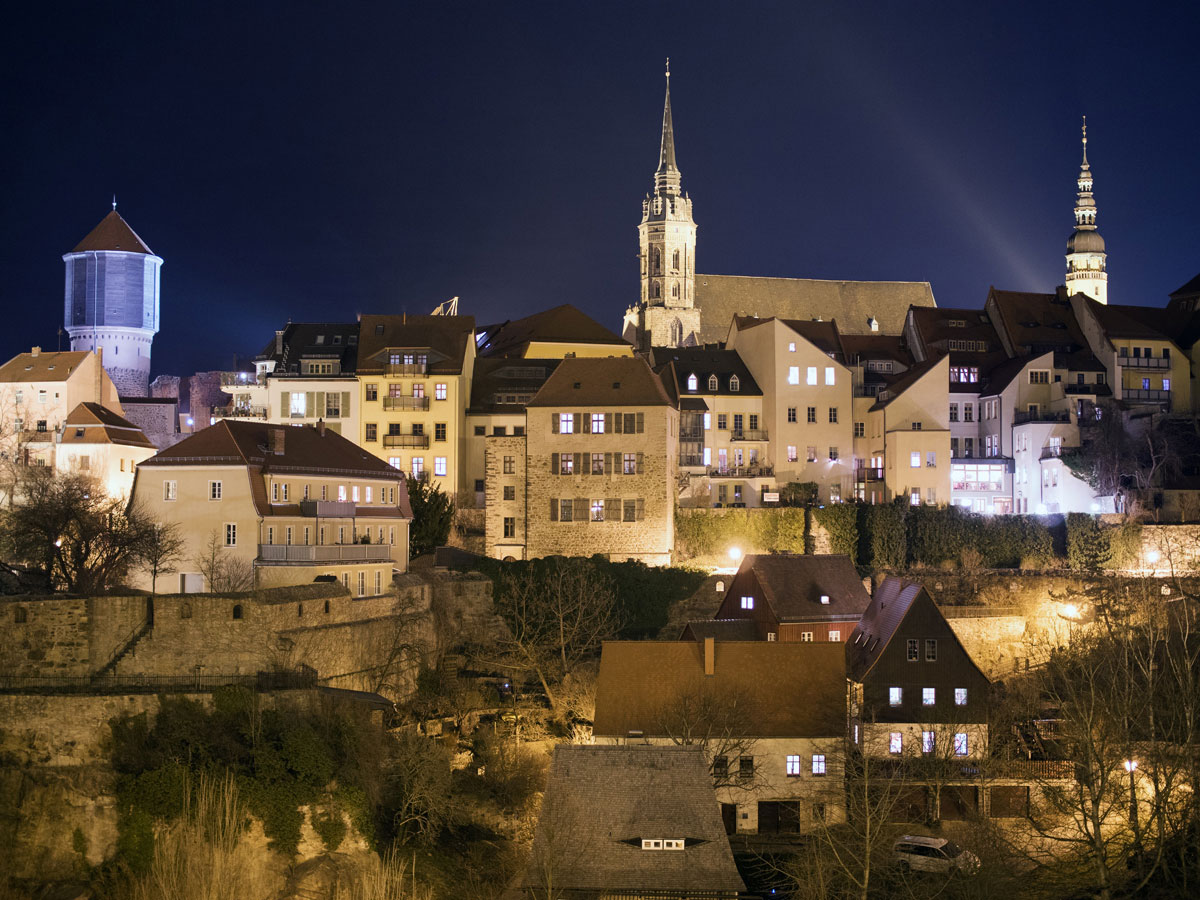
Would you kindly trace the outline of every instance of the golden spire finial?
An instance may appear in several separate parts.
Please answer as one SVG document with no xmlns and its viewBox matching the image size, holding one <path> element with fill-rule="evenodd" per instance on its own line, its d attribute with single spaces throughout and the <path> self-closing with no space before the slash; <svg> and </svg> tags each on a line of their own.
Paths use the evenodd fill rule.
<svg viewBox="0 0 1200 900">
<path fill-rule="evenodd" d="M 670 59 L 668 56 L 666 59 L 666 76 L 669 80 L 670 74 Z"/>
</svg>

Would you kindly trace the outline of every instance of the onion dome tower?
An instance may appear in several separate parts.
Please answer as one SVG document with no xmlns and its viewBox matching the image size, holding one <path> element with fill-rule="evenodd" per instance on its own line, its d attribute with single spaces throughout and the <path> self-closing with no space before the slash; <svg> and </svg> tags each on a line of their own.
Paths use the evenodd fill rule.
<svg viewBox="0 0 1200 900">
<path fill-rule="evenodd" d="M 1103 304 L 1107 304 L 1107 280 L 1105 242 L 1097 230 L 1096 221 L 1097 210 L 1093 195 L 1093 181 L 1087 157 L 1086 116 L 1082 128 L 1082 143 L 1083 153 L 1081 167 L 1077 182 L 1077 199 L 1075 209 L 1075 230 L 1067 241 L 1065 285 L 1069 296 L 1080 292 Z"/>
<path fill-rule="evenodd" d="M 647 350 L 651 347 L 676 347 L 696 344 L 700 330 L 699 311 L 694 305 L 696 226 L 692 216 L 692 200 L 681 190 L 681 174 L 677 166 L 670 92 L 670 72 L 668 59 L 659 164 L 654 175 L 654 189 L 643 200 L 642 218 L 638 227 L 641 295 L 639 303 L 626 311 L 623 336 L 639 350 Z"/>
<path fill-rule="evenodd" d="M 70 252 L 64 255 L 65 271 L 64 326 L 70 337 L 72 351 L 101 351 L 104 367 L 122 396 L 143 397 L 148 393 L 152 339 L 159 329 L 161 258 L 155 255 L 117 212 L 115 197 L 112 211 Z"/>
</svg>

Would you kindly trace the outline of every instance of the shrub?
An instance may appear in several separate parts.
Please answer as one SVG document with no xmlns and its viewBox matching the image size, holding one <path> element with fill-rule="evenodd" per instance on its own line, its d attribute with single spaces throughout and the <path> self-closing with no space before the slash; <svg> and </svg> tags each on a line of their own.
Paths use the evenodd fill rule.
<svg viewBox="0 0 1200 900">
<path fill-rule="evenodd" d="M 1099 572 L 1108 564 L 1111 554 L 1107 535 L 1103 533 L 1097 520 L 1094 516 L 1081 513 L 1069 513 L 1066 518 L 1067 560 L 1068 565 L 1072 570 L 1088 572 Z"/>
<path fill-rule="evenodd" d="M 323 813 L 314 810 L 311 817 L 313 827 L 328 852 L 334 852 L 342 843 L 348 830 L 340 808 L 331 800 L 327 808 Z"/>
<path fill-rule="evenodd" d="M 890 504 L 860 506 L 862 520 L 859 559 L 867 561 L 874 569 L 903 569 L 907 562 L 907 544 L 904 520 L 906 509 L 903 501 Z"/>
</svg>

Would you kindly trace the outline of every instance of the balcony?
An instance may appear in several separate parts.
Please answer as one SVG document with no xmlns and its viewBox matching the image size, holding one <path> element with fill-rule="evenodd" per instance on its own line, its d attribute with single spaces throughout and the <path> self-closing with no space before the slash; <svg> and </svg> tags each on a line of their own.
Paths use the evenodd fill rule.
<svg viewBox="0 0 1200 900">
<path fill-rule="evenodd" d="M 735 430 L 730 432 L 730 439 L 733 441 L 768 441 L 768 432 L 764 429 L 745 429 L 743 430 Z"/>
<path fill-rule="evenodd" d="M 429 397 L 384 396 L 383 401 L 383 408 L 386 410 L 429 410 Z"/>
<path fill-rule="evenodd" d="M 218 407 L 213 408 L 212 415 L 217 418 L 239 418 L 260 419 L 265 420 L 267 416 L 267 411 L 265 407 L 249 406 L 240 406 L 228 405 L 230 406 Z"/>
<path fill-rule="evenodd" d="M 353 518 L 356 514 L 356 503 L 348 501 L 301 500 L 300 505 L 301 515 L 307 517 L 334 518 Z"/>
<path fill-rule="evenodd" d="M 1172 359 L 1169 357 L 1165 358 L 1159 357 L 1118 357 L 1117 361 L 1123 368 L 1134 369 L 1151 369 L 1155 370 L 1170 369 L 1172 365 Z"/>
<path fill-rule="evenodd" d="M 881 467 L 874 467 L 860 466 L 855 469 L 856 478 L 856 482 L 864 483 L 879 482 L 884 481 L 884 469 Z"/>
<path fill-rule="evenodd" d="M 1170 404 L 1171 390 L 1137 389 L 1127 388 L 1122 391 L 1122 399 L 1127 401 L 1143 403 L 1159 403 Z"/>
<path fill-rule="evenodd" d="M 430 443 L 430 439 L 428 435 L 418 434 L 388 434 L 383 436 L 383 444 L 385 448 L 403 448 L 428 449 Z"/>
<path fill-rule="evenodd" d="M 774 471 L 772 466 L 756 466 L 733 466 L 724 468 L 716 467 L 709 467 L 707 471 L 708 477 L 717 478 L 739 478 L 743 479 L 766 478 L 774 478 Z"/>
<path fill-rule="evenodd" d="M 1030 423 L 1070 423 L 1069 411 L 1053 411 L 1039 410 L 1035 412 L 1028 411 L 1015 413 L 1013 417 L 1013 426 Z"/>
<path fill-rule="evenodd" d="M 700 467 L 705 465 L 702 454 L 680 454 L 678 464 L 682 467 Z"/>
<path fill-rule="evenodd" d="M 427 372 L 427 363 L 423 362 L 416 363 L 388 364 L 386 368 L 387 375 L 392 376 L 424 376 Z"/>
<path fill-rule="evenodd" d="M 392 561 L 392 546 L 385 544 L 305 545 L 295 545 L 277 544 L 263 545 L 259 544 L 258 549 L 258 560 L 259 564 L 287 565 L 300 564 L 320 565 L 333 563 L 366 562 L 386 563 Z"/>
<path fill-rule="evenodd" d="M 679 433 L 679 440 L 682 442 L 702 442 L 704 437 L 704 433 L 703 429 L 699 427 L 693 428 L 685 428 L 681 427 Z"/>
</svg>

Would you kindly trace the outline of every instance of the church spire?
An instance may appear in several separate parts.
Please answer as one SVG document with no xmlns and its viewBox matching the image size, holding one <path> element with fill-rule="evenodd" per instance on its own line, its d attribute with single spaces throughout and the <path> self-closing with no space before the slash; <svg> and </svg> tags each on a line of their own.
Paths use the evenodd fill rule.
<svg viewBox="0 0 1200 900">
<path fill-rule="evenodd" d="M 1086 116 L 1082 125 L 1082 157 L 1077 184 L 1077 197 L 1074 211 L 1075 228 L 1067 243 L 1065 284 L 1070 294 L 1083 293 L 1102 303 L 1107 303 L 1107 280 L 1105 244 L 1096 227 L 1097 209 L 1093 194 L 1093 180 L 1087 156 L 1087 135 Z"/>
<path fill-rule="evenodd" d="M 666 87 L 659 164 L 655 174 L 655 193 L 669 193 L 676 194 L 680 193 L 681 179 L 676 162 L 670 91 L 670 61 L 667 57 L 666 68 Z"/>
</svg>

